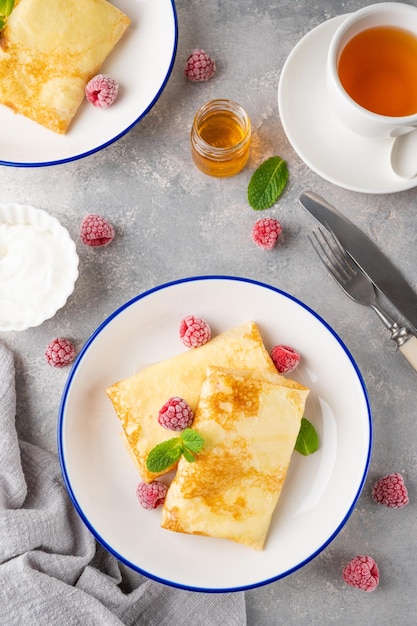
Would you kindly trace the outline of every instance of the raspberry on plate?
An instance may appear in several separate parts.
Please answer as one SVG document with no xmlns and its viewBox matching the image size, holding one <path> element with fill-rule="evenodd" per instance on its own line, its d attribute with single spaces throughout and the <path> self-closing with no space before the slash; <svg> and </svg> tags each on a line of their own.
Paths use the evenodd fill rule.
<svg viewBox="0 0 417 626">
<path fill-rule="evenodd" d="M 300 354 L 294 349 L 288 346 L 284 345 L 277 345 L 272 348 L 270 355 L 277 369 L 280 374 L 288 373 L 294 370 L 298 365 L 300 361 Z"/>
<path fill-rule="evenodd" d="M 170 430 L 181 431 L 190 426 L 194 418 L 194 414 L 191 408 L 185 400 L 177 396 L 175 397 L 171 397 L 163 406 L 160 410 L 158 416 L 158 421 L 161 426 Z"/>
<path fill-rule="evenodd" d="M 71 341 L 65 338 L 57 338 L 50 341 L 45 351 L 45 356 L 48 363 L 55 367 L 64 367 L 70 364 L 74 361 L 76 354 L 75 348 Z"/>
<path fill-rule="evenodd" d="M 117 82 L 111 76 L 104 74 L 98 74 L 91 79 L 87 84 L 85 88 L 85 94 L 88 101 L 95 106 L 101 108 L 107 108 L 113 104 L 117 98 L 119 86 Z"/>
<path fill-rule="evenodd" d="M 95 214 L 89 214 L 82 221 L 80 229 L 80 238 L 83 243 L 91 247 L 95 247 L 108 245 L 113 239 L 115 235 L 115 231 L 113 226 L 107 219 Z"/>
<path fill-rule="evenodd" d="M 378 480 L 372 487 L 372 497 L 377 502 L 391 508 L 401 508 L 407 505 L 409 502 L 408 492 L 401 474 L 397 473 L 392 473 Z"/>
<path fill-rule="evenodd" d="M 359 555 L 354 558 L 347 564 L 343 570 L 343 578 L 346 583 L 351 586 L 366 592 L 371 592 L 379 585 L 379 572 L 377 564 L 372 557 L 365 555 Z"/>
<path fill-rule="evenodd" d="M 146 483 L 142 482 L 138 484 L 136 491 L 137 497 L 142 507 L 148 510 L 151 510 L 156 508 L 164 503 L 167 491 L 167 486 L 160 481 L 156 480 L 150 483 Z"/>
<path fill-rule="evenodd" d="M 211 330 L 209 325 L 204 319 L 192 315 L 187 316 L 181 321 L 179 331 L 180 337 L 185 346 L 191 348 L 198 347 L 208 342 L 211 337 Z"/>
<path fill-rule="evenodd" d="M 197 82 L 206 81 L 213 77 L 216 70 L 216 64 L 203 49 L 195 49 L 188 58 L 184 70 L 184 74 L 191 82 Z"/>
<path fill-rule="evenodd" d="M 252 230 L 252 238 L 255 244 L 259 247 L 266 250 L 272 250 L 276 245 L 279 237 L 282 231 L 282 227 L 278 220 L 271 218 L 262 218 L 255 223 Z"/>
</svg>

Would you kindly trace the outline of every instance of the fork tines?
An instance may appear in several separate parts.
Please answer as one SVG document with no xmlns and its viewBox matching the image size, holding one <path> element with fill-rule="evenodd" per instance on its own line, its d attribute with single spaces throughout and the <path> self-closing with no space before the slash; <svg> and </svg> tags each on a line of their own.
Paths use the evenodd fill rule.
<svg viewBox="0 0 417 626">
<path fill-rule="evenodd" d="M 357 271 L 348 254 L 332 230 L 325 231 L 321 228 L 318 228 L 317 231 L 313 231 L 313 238 L 309 236 L 309 240 L 320 259 L 328 270 L 339 283 L 344 283 L 355 275 Z"/>
</svg>

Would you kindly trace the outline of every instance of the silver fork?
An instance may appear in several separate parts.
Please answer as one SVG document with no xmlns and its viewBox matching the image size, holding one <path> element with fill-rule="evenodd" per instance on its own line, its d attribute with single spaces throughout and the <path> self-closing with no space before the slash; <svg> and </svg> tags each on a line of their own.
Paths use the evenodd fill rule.
<svg viewBox="0 0 417 626">
<path fill-rule="evenodd" d="M 353 300 L 374 310 L 377 315 L 391 334 L 391 338 L 399 349 L 412 338 L 417 346 L 417 339 L 404 326 L 400 326 L 377 301 L 375 287 L 373 283 L 346 251 L 334 233 L 330 229 L 326 233 L 322 228 L 317 231 L 313 231 L 313 237 L 308 237 L 323 264 L 346 294 Z"/>
</svg>

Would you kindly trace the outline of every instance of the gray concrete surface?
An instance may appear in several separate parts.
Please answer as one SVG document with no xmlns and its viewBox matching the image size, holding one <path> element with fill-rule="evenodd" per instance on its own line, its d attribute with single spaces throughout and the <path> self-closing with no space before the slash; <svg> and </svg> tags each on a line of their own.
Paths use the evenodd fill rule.
<svg viewBox="0 0 417 626">
<path fill-rule="evenodd" d="M 374 422 L 374 445 L 370 470 L 363 492 L 349 521 L 332 543 L 312 562 L 283 580 L 246 592 L 248 624 L 252 626 L 340 624 L 411 625 L 417 621 L 416 482 L 417 463 L 416 424 L 416 373 L 402 356 L 393 351 L 386 332 L 373 312 L 348 300 L 324 272 L 307 240 L 313 222 L 296 201 L 301 191 L 312 188 L 337 206 L 374 238 L 417 290 L 417 227 L 416 190 L 384 195 L 363 194 L 337 187 L 312 172 L 295 153 L 282 130 L 277 103 L 277 89 L 283 63 L 294 45 L 312 28 L 335 15 L 351 11 L 369 3 L 356 0 L 340 2 L 336 0 L 177 0 L 179 39 L 176 62 L 166 89 L 149 114 L 126 136 L 104 150 L 82 160 L 54 167 L 27 169 L 1 166 L 2 202 L 29 203 L 50 212 L 65 225 L 76 242 L 80 261 L 80 275 L 74 292 L 64 309 L 39 327 L 22 332 L 0 333 L 0 337 L 14 352 L 17 364 L 18 436 L 56 453 L 56 425 L 60 396 L 69 371 L 52 369 L 44 360 L 44 348 L 54 336 L 70 336 L 80 349 L 93 331 L 114 309 L 135 295 L 158 284 L 186 276 L 218 273 L 243 276 L 267 282 L 291 293 L 322 315 L 349 347 L 363 375 L 370 396 Z M 192 164 L 189 149 L 189 132 L 194 112 L 202 103 L 214 97 L 234 98 L 246 108 L 254 125 L 251 158 L 245 170 L 229 180 L 205 177 Z M 268 254 L 251 243 L 250 230 L 258 215 L 247 205 L 246 190 L 249 177 L 260 162 L 277 153 L 289 162 L 290 181 L 280 201 L 268 213 L 282 222 L 285 231 L 278 247 Z M 367 594 L 345 586 L 340 573 L 345 562 L 360 553 L 372 554 L 380 566 L 381 582 L 375 593 Z M 376 478 L 393 471 L 402 472 L 409 488 L 410 504 L 398 512 L 375 504 L 371 497 L 371 486 Z M 98 212 L 113 221 L 118 235 L 112 245 L 99 251 L 81 245 L 77 233 L 83 215 Z M 217 62 L 218 72 L 211 81 L 199 85 L 186 82 L 182 72 L 186 57 L 195 46 L 205 48 Z"/>
</svg>

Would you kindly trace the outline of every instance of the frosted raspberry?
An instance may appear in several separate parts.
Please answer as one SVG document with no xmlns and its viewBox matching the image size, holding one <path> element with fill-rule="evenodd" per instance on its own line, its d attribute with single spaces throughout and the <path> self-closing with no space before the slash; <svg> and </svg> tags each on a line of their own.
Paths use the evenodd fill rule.
<svg viewBox="0 0 417 626">
<path fill-rule="evenodd" d="M 55 367 L 63 367 L 69 365 L 74 361 L 76 354 L 75 348 L 71 341 L 65 338 L 57 338 L 50 341 L 45 351 L 45 356 L 48 363 Z"/>
<path fill-rule="evenodd" d="M 139 501 L 144 509 L 151 510 L 156 508 L 164 503 L 167 491 L 167 486 L 160 481 L 156 480 L 148 484 L 141 481 L 137 487 L 136 492 Z"/>
<path fill-rule="evenodd" d="M 282 227 L 278 220 L 271 218 L 262 218 L 255 223 L 252 230 L 252 238 L 255 244 L 259 247 L 266 250 L 272 250 L 275 246 L 282 231 Z"/>
<path fill-rule="evenodd" d="M 355 557 L 347 564 L 343 570 L 343 580 L 349 585 L 366 592 L 371 592 L 379 585 L 379 572 L 377 564 L 372 557 L 360 555 Z"/>
<path fill-rule="evenodd" d="M 86 245 L 93 247 L 104 246 L 109 244 L 113 239 L 115 235 L 115 231 L 113 225 L 104 218 L 98 215 L 90 214 L 83 219 L 80 229 L 80 237 L 82 242 Z"/>
<path fill-rule="evenodd" d="M 181 431 L 190 426 L 194 418 L 194 414 L 191 408 L 185 400 L 179 397 L 171 397 L 163 406 L 160 410 L 158 416 L 158 421 L 160 425 L 167 429 L 175 431 Z"/>
<path fill-rule="evenodd" d="M 401 508 L 405 506 L 409 503 L 408 493 L 402 475 L 398 473 L 392 473 L 378 480 L 372 487 L 372 496 L 375 501 L 391 508 Z"/>
<path fill-rule="evenodd" d="M 119 86 L 117 82 L 108 75 L 102 74 L 98 74 L 91 79 L 87 84 L 85 88 L 85 94 L 88 101 L 95 106 L 101 108 L 107 108 L 113 104 L 117 97 Z"/>
<path fill-rule="evenodd" d="M 188 58 L 184 70 L 185 76 L 191 81 L 196 82 L 205 81 L 213 77 L 216 70 L 216 64 L 203 49 L 195 49 Z"/>
<path fill-rule="evenodd" d="M 211 337 L 211 329 L 207 322 L 201 318 L 191 315 L 187 316 L 181 321 L 179 331 L 180 337 L 185 346 L 190 348 L 198 347 L 208 342 Z"/>
<path fill-rule="evenodd" d="M 277 345 L 272 348 L 270 355 L 279 373 L 283 374 L 288 373 L 294 370 L 298 365 L 300 361 L 300 354 L 294 349 L 288 346 L 284 345 Z"/>
</svg>

